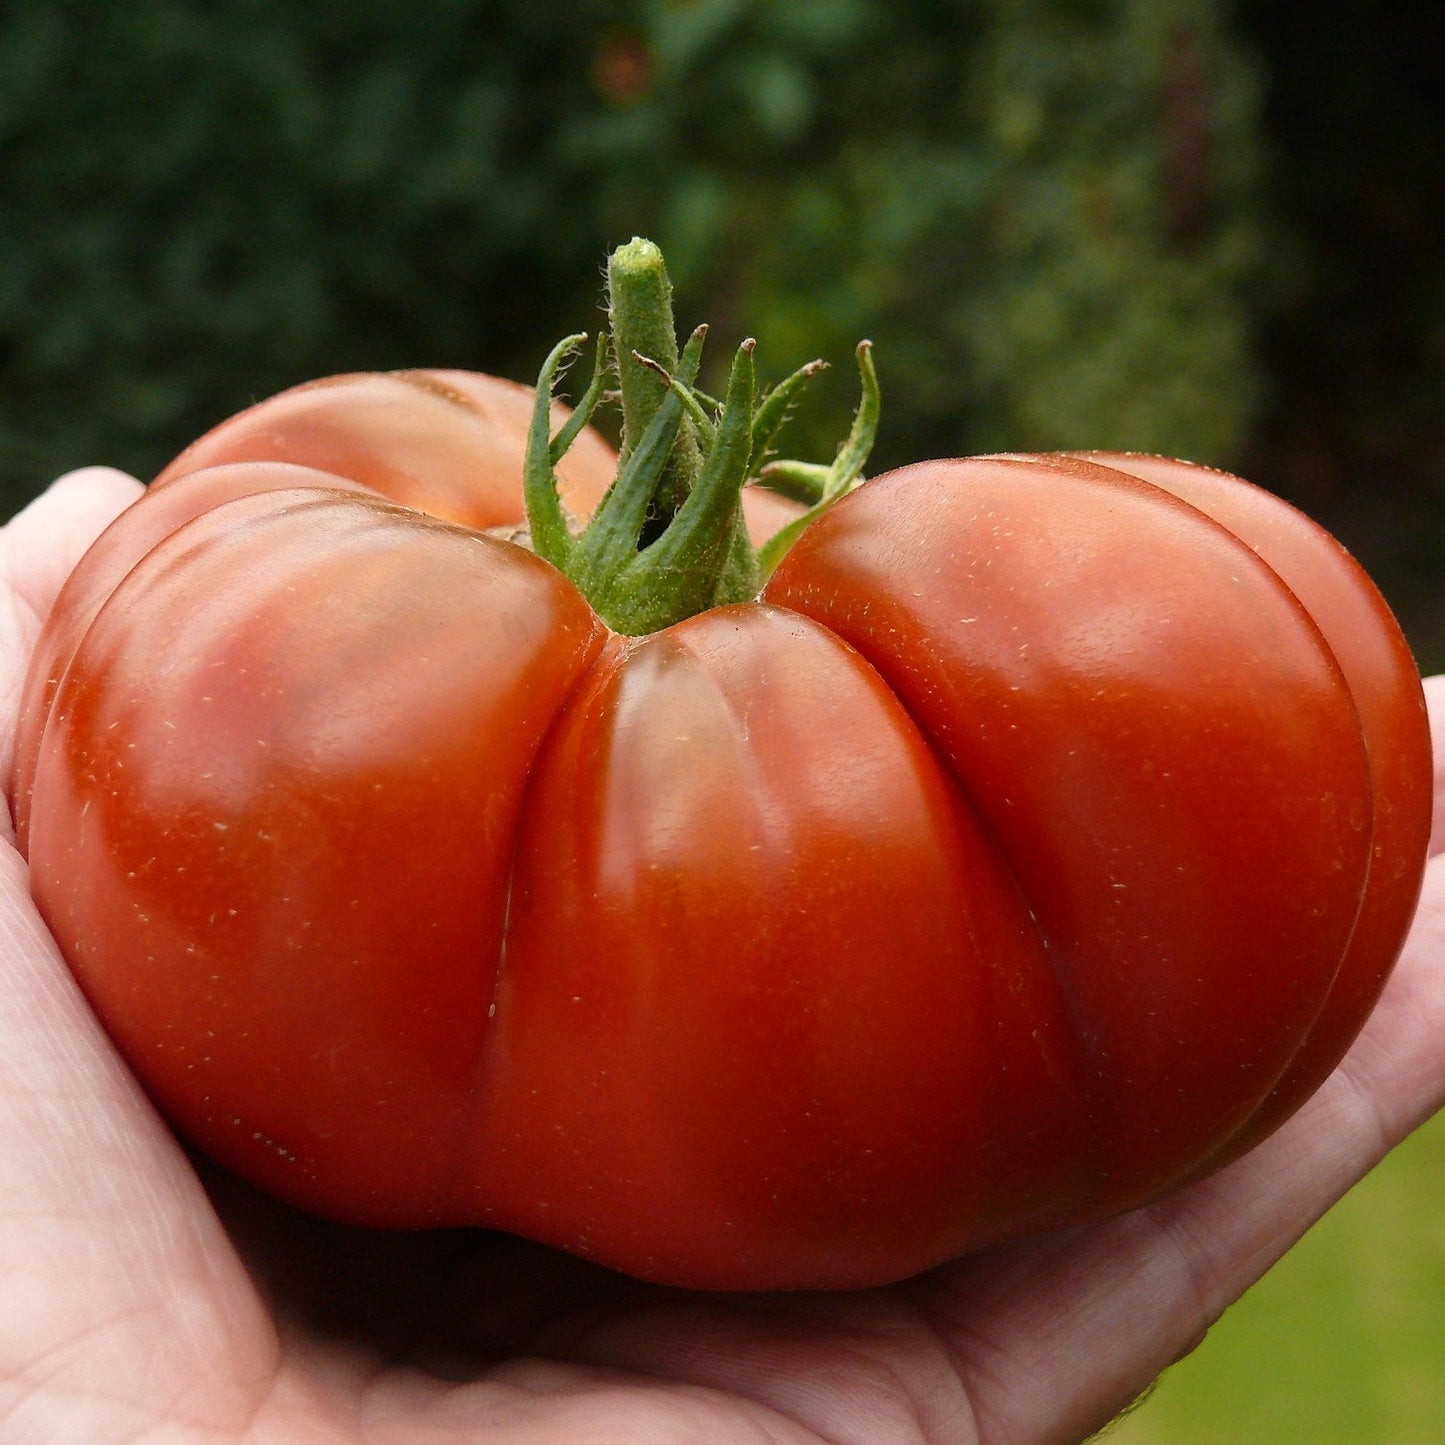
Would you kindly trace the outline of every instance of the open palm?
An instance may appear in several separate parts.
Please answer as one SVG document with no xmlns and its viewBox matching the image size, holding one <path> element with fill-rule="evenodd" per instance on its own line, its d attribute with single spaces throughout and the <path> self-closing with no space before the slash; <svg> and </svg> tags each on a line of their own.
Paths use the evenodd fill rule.
<svg viewBox="0 0 1445 1445">
<path fill-rule="evenodd" d="M 24 864 L 7 837 L 0 852 L 0 1445 L 166 1445 L 514 1442 L 898 1445 L 1078 1441 L 1126 1406 L 1344 1191 L 1445 1099 L 1445 861 L 1432 861 L 1416 925 L 1385 997 L 1353 1052 L 1321 1092 L 1278 1134 L 1228 1170 L 1156 1205 L 1098 1226 L 994 1249 L 892 1288 L 837 1295 L 711 1296 L 644 1286 L 520 1241 L 468 1231 L 396 1237 L 326 1226 L 271 1202 L 186 1155 L 154 1113 L 90 1015 L 29 899 Z M 0 710 L 0 767 L 8 774 L 18 685 L 39 624 L 70 566 L 102 525 L 138 493 L 133 480 L 94 468 L 65 478 L 0 532 Z M 1445 733 L 1445 683 L 1431 680 L 1432 706 Z"/>
</svg>

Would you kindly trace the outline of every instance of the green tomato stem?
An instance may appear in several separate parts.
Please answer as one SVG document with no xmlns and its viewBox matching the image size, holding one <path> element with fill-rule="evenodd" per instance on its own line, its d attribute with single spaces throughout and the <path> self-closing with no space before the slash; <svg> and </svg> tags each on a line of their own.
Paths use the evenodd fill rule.
<svg viewBox="0 0 1445 1445">
<path fill-rule="evenodd" d="M 863 395 L 852 428 L 829 468 L 771 457 L 772 446 L 798 395 L 824 363 L 810 362 L 759 399 L 751 339 L 738 347 L 721 404 L 695 387 L 706 333 L 700 326 L 678 354 L 672 311 L 671 290 L 659 250 L 637 238 L 614 253 L 609 264 L 609 309 L 614 329 L 610 338 L 599 338 L 593 376 L 573 414 L 555 437 L 550 434 L 550 403 L 561 373 L 586 336 L 569 336 L 550 352 L 539 376 L 524 468 L 524 494 L 533 545 L 536 552 L 571 577 L 610 628 L 633 636 L 655 631 L 710 607 L 750 600 L 803 528 L 859 483 L 878 425 L 879 395 L 868 342 L 857 348 Z M 616 375 L 623 412 L 623 438 L 618 475 L 581 535 L 572 535 L 560 502 L 554 467 L 596 408 L 609 375 Z M 748 535 L 741 503 L 742 490 L 752 479 L 810 503 L 809 510 L 755 552 Z"/>
<path fill-rule="evenodd" d="M 577 334 L 564 339 L 555 346 L 544 362 L 537 384 L 523 469 L 523 492 L 533 550 L 562 571 L 571 574 L 575 540 L 567 524 L 560 500 L 554 466 L 553 441 L 550 432 L 552 395 L 559 375 L 567 360 L 586 339 L 585 334 Z M 580 405 L 574 416 L 582 412 Z"/>
<path fill-rule="evenodd" d="M 666 377 L 678 372 L 680 363 L 670 281 L 660 249 L 652 241 L 636 238 L 615 250 L 608 262 L 608 310 L 622 409 L 621 459 L 624 463 L 644 435 L 668 388 Z M 673 450 L 660 476 L 655 511 L 660 527 L 675 512 L 695 484 L 702 467 L 701 449 L 689 426 L 679 426 Z"/>
<path fill-rule="evenodd" d="M 775 533 L 758 551 L 758 565 L 761 578 L 767 580 L 800 534 L 863 480 L 863 470 L 873 445 L 881 410 L 881 396 L 871 352 L 871 342 L 864 340 L 857 345 L 856 356 L 860 377 L 861 399 L 849 434 L 840 448 L 833 464 L 819 475 L 813 468 L 803 471 L 804 464 L 786 462 L 773 464 L 809 490 L 816 484 L 817 492 L 808 510 Z"/>
<path fill-rule="evenodd" d="M 682 420 L 683 408 L 680 396 L 669 388 L 658 395 L 658 406 L 633 450 L 621 461 L 618 476 L 576 544 L 579 564 L 573 577 L 587 594 L 612 589 L 616 575 L 630 567 L 642 553 L 642 540 L 666 466 L 675 452 L 675 443 Z M 705 329 L 700 327 L 690 338 L 681 359 L 682 376 L 690 379 L 699 369 Z"/>
<path fill-rule="evenodd" d="M 598 599 L 602 613 L 621 619 L 620 631 L 634 631 L 653 608 L 673 617 L 687 617 L 717 604 L 718 587 L 731 556 L 735 522 L 750 455 L 755 379 L 753 360 L 754 344 L 750 339 L 742 344 L 734 361 L 714 447 L 708 452 L 700 477 L 666 531 L 616 575 L 614 587 Z M 634 604 L 640 602 L 639 615 L 633 618 Z M 750 593 L 756 595 L 756 579 Z"/>
</svg>

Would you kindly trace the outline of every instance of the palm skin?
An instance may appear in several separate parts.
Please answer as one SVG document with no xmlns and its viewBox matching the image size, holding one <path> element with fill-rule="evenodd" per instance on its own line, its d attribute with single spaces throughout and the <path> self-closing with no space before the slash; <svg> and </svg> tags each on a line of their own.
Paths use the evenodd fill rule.
<svg viewBox="0 0 1445 1445">
<path fill-rule="evenodd" d="M 1382 1002 L 1341 1069 L 1284 1129 L 1225 1171 L 1155 1205 L 1101 1225 L 994 1249 L 891 1288 L 837 1295 L 708 1296 L 644 1286 L 516 1240 L 466 1232 L 397 1237 L 333 1228 L 274 1204 L 183 1153 L 95 1025 L 28 898 L 24 865 L 8 837 L 0 845 L 0 1314 L 0 1445 L 243 1445 L 449 1445 L 460 1442 L 632 1445 L 968 1445 L 1079 1441 L 1108 1421 L 1173 1361 L 1348 1188 L 1445 1100 L 1445 861 L 1432 860 L 1414 930 Z M 19 684 L 37 629 L 64 576 L 92 537 L 139 489 L 121 474 L 93 468 L 63 479 L 0 533 L 0 765 L 7 773 Z M 1445 735 L 1445 679 L 1426 683 L 1438 728 Z"/>
</svg>

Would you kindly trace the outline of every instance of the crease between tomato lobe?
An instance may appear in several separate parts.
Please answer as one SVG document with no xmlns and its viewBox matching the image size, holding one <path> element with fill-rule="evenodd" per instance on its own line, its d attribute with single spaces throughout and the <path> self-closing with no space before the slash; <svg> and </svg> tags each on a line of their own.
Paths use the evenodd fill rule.
<svg viewBox="0 0 1445 1445">
<path fill-rule="evenodd" d="M 1362 568 L 1336 539 L 1301 513 L 1255 485 L 1215 469 L 1150 456 L 1105 453 L 1084 456 L 1155 485 L 1204 512 L 1251 548 L 1300 602 L 1339 665 L 1359 717 L 1370 770 L 1373 842 L 1360 911 L 1331 996 L 1284 1076 L 1250 1123 L 1208 1167 L 1216 1167 L 1259 1141 L 1313 1092 L 1339 1061 L 1383 987 L 1415 909 L 1423 876 L 1419 865 L 1429 838 L 1432 804 L 1429 776 L 1430 736 L 1416 663 L 1390 609 Z M 1044 458 L 1054 466 L 1073 466 L 1080 458 Z"/>
<path fill-rule="evenodd" d="M 1092 1088 L 1096 1138 L 1080 1142 L 1100 1170 L 1101 1205 L 1132 1203 L 1161 1189 L 1210 1138 L 1235 1132 L 1289 1062 L 1278 1040 L 1300 1037 L 1324 1003 L 1361 894 L 1331 877 L 1337 859 L 1363 884 L 1365 837 L 1322 813 L 1329 792 L 1369 803 L 1365 758 L 1339 669 L 1297 601 L 1243 543 L 1190 507 L 1139 480 L 1095 467 L 1085 476 L 1061 476 L 1022 458 L 919 464 L 868 486 L 803 536 L 764 594 L 819 616 L 872 660 L 942 751 L 1006 857 L 1044 931 L 1080 1037 L 1098 1061 Z M 1272 877 L 1296 896 L 1281 901 L 1255 882 Z M 1155 937 L 1156 962 L 1124 946 Z M 1300 849 L 1282 869 L 1275 847 Z M 1199 1032 L 1200 1050 L 1179 1046 Z"/>
<path fill-rule="evenodd" d="M 662 1269 L 634 1253 L 667 1217 L 672 1277 L 703 1283 L 742 1268 L 758 1283 L 870 1281 L 886 1277 L 886 1254 L 930 1237 L 938 1259 L 1009 1211 L 1021 1171 L 999 1168 L 995 974 L 980 962 L 972 905 L 993 919 L 1013 906 L 992 865 L 966 836 L 949 784 L 914 728 L 867 662 L 809 619 L 771 607 L 718 609 L 608 652 L 575 694 L 539 757 L 526 812 L 489 1070 L 481 1156 L 501 1159 L 512 1217 L 568 1195 L 567 1179 L 586 1178 L 588 1197 L 548 1209 L 554 1241 L 570 1226 L 633 1270 Z M 551 1039 L 546 1056 L 527 1041 Z"/>
</svg>

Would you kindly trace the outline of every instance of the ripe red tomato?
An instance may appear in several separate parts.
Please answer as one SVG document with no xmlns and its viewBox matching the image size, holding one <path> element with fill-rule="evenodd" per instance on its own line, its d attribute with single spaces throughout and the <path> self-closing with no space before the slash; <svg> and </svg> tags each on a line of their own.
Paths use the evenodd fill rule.
<svg viewBox="0 0 1445 1445">
<path fill-rule="evenodd" d="M 391 1226 L 486 1224 L 545 1241 L 644 1277 L 703 1287 L 852 1286 L 900 1278 L 984 1243 L 1129 1208 L 1229 1158 L 1288 1114 L 1333 1066 L 1369 1011 L 1414 911 L 1430 816 L 1430 757 L 1418 676 L 1392 616 L 1362 572 L 1327 535 L 1277 499 L 1225 475 L 1151 458 L 1005 457 L 923 463 L 867 482 L 805 530 L 756 603 L 718 607 L 642 637 L 612 634 L 562 572 L 484 529 L 517 521 L 524 413 L 489 414 L 506 385 L 435 373 L 425 380 L 350 379 L 266 403 L 206 437 L 109 531 L 74 575 L 48 624 L 26 694 L 14 796 L 37 899 L 86 993 L 140 1079 L 183 1135 L 268 1190 L 333 1218 Z M 591 438 L 599 471 L 561 472 L 572 507 L 585 513 L 610 477 L 610 456 Z"/>
</svg>

